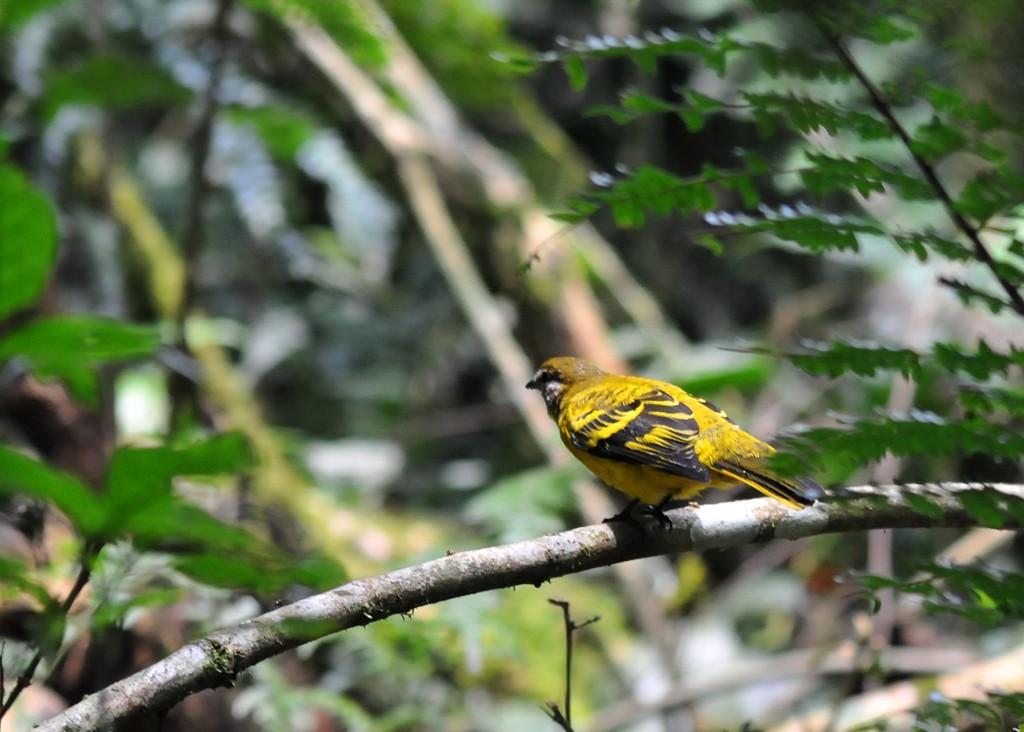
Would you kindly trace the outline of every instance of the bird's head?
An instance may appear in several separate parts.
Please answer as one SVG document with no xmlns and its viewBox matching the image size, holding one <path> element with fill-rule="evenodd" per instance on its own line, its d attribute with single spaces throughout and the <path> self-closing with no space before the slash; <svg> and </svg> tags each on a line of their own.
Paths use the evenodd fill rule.
<svg viewBox="0 0 1024 732">
<path fill-rule="evenodd" d="M 542 363 L 533 377 L 526 385 L 526 389 L 533 389 L 540 392 L 545 401 L 549 414 L 555 417 L 562 397 L 567 389 L 585 379 L 601 376 L 606 373 L 594 364 L 588 361 L 572 357 L 555 357 L 547 360 Z"/>
</svg>

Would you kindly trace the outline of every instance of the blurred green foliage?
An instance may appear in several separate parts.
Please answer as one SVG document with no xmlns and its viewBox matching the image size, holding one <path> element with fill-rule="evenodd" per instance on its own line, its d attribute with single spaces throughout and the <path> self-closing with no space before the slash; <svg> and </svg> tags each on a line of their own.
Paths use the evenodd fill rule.
<svg viewBox="0 0 1024 732">
<path fill-rule="evenodd" d="M 579 523 L 572 469 L 545 466 L 424 243 L 389 153 L 295 46 L 294 27 L 320 26 L 391 100 L 402 96 L 388 70 L 393 32 L 406 41 L 458 112 L 515 153 L 540 192 L 571 176 L 578 162 L 547 159 L 533 148 L 558 149 L 532 117 L 543 107 L 599 169 L 567 200 L 547 201 L 567 225 L 592 224 L 607 234 L 638 279 L 692 342 L 683 359 L 638 336 L 614 284 L 589 271 L 611 340 L 644 368 L 763 423 L 811 421 L 792 435 L 779 464 L 844 481 L 864 480 L 881 459 L 901 457 L 901 480 L 1020 480 L 1024 407 L 1021 292 L 1024 286 L 1020 109 L 974 85 L 967 57 L 948 41 L 951 6 L 713 2 L 700 11 L 664 6 L 637 8 L 634 33 L 590 32 L 604 21 L 594 3 L 497 10 L 464 0 L 364 4 L 252 0 L 232 6 L 224 37 L 207 36 L 215 3 L 107 3 L 111 22 L 95 19 L 88 3 L 10 0 L 0 8 L 0 388 L 13 394 L 26 378 L 67 387 L 68 400 L 31 403 L 106 422 L 87 445 L 104 463 L 96 486 L 20 411 L 8 409 L 0 449 L 0 514 L 26 496 L 57 508 L 74 529 L 50 547 L 51 565 L 26 552 L 0 557 L 0 601 L 31 599 L 63 633 L 59 607 L 66 591 L 49 576 L 92 565 L 95 595 L 80 627 L 129 627 L 139 613 L 186 607 L 200 629 L 236 621 L 270 604 L 341 583 L 351 569 L 382 571 L 444 550 L 526 538 Z M 598 722 L 614 700 L 648 701 L 701 675 L 712 663 L 849 640 L 863 606 L 835 591 L 832 578 L 862 564 L 865 550 L 857 537 L 841 537 L 772 561 L 750 550 L 682 559 L 639 597 L 604 573 L 563 579 L 550 586 L 466 598 L 312 644 L 281 664 L 261 663 L 230 702 L 236 714 L 262 729 L 309 729 L 325 719 L 344 729 L 518 729 L 545 724 L 539 703 L 562 694 L 564 636 L 548 595 L 569 598 L 575 614 L 602 618 L 577 637 L 576 718 Z M 295 516 L 248 493 L 255 449 L 223 423 L 224 405 L 182 344 L 176 323 L 158 322 L 141 270 L 146 263 L 100 183 L 120 164 L 173 238 L 198 219 L 206 240 L 187 263 L 192 304 L 211 317 L 191 326 L 229 355 L 287 458 L 314 486 L 318 518 L 345 542 L 345 556 L 326 556 Z M 858 576 L 861 589 L 921 597 L 932 617 L 907 620 L 906 636 L 941 634 L 943 614 L 971 624 L 957 639 L 1018 631 L 1021 575 L 1017 552 L 997 556 L 1010 567 L 923 565 L 946 538 L 934 535 L 893 556 L 894 577 Z M 564 349 L 551 305 L 513 288 L 506 273 L 521 271 L 520 284 L 546 276 L 499 242 L 526 237 L 459 175 L 446 170 L 444 191 L 485 281 L 517 312 L 536 359 Z M 727 694 L 691 712 L 701 730 L 779 714 L 773 693 Z M 194 418 L 170 434 L 131 435 L 110 413 L 154 413 L 181 398 L 179 376 L 200 396 Z M 934 698 L 918 711 L 919 724 L 1020 713 L 1020 698 L 1008 693 L 985 702 Z M 986 527 L 1024 519 L 1020 505 L 981 493 L 964 498 L 969 511 Z M 224 45 L 206 160 L 197 141 L 211 65 L 210 42 Z M 956 7 L 971 16 L 952 33 L 967 47 L 1009 17 Z M 744 339 L 770 343 L 742 363 L 715 348 Z M 889 407 L 898 377 L 910 378 L 917 389 L 905 410 Z M 843 689 L 826 681 L 800 700 L 830 703 Z M 914 308 L 928 297 L 942 314 L 914 327 Z M 156 364 L 168 375 L 137 390 L 131 377 Z M 188 194 L 197 175 L 210 184 L 199 210 Z M 177 643 L 196 635 L 196 627 L 175 621 Z M 100 162 L 89 157 L 86 138 L 102 140 Z M 850 47 L 864 70 L 836 52 Z M 72 628 L 67 647 L 88 635 Z"/>
</svg>

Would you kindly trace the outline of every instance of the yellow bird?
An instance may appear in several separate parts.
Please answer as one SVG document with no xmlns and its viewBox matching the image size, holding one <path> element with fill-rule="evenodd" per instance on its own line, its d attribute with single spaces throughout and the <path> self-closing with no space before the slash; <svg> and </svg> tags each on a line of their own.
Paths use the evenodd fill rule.
<svg viewBox="0 0 1024 732">
<path fill-rule="evenodd" d="M 668 500 L 691 498 L 707 487 L 722 488 L 744 483 L 796 510 L 824 497 L 821 487 L 812 480 L 783 478 L 770 472 L 767 459 L 775 450 L 769 445 L 744 431 L 715 406 L 671 384 L 647 378 L 610 374 L 586 360 L 570 357 L 553 357 L 543 363 L 526 387 L 540 392 L 568 450 L 602 481 L 635 499 L 618 517 L 624 517 L 636 501 L 652 505 L 657 516 Z"/>
</svg>

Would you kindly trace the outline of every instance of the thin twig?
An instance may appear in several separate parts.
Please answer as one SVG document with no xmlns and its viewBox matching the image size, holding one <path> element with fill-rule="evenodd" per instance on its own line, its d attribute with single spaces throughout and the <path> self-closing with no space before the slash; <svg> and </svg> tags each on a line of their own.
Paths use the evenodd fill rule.
<svg viewBox="0 0 1024 732">
<path fill-rule="evenodd" d="M 179 328 L 183 328 L 185 317 L 194 303 L 195 293 L 195 266 L 204 244 L 203 205 L 210 187 L 205 171 L 211 146 L 213 125 L 218 108 L 218 96 L 226 59 L 227 18 L 232 6 L 231 0 L 219 0 L 209 34 L 214 42 L 214 56 L 210 64 L 208 83 L 201 99 L 198 120 L 191 146 L 192 154 L 189 174 L 188 197 L 185 209 L 185 221 L 181 237 L 181 250 L 185 268 L 185 278 L 183 298 L 180 311 L 177 315 Z"/>
<path fill-rule="evenodd" d="M 832 50 L 853 75 L 867 94 L 873 107 L 883 118 L 901 142 L 931 187 L 953 223 L 971 243 L 977 259 L 987 267 L 1006 293 L 1015 311 L 1024 317 L 1024 295 L 1008 280 L 999 274 L 997 262 L 982 241 L 978 230 L 958 211 L 951 195 L 939 178 L 934 166 L 914 149 L 912 137 L 895 115 L 892 107 L 875 86 L 842 43 L 837 35 L 831 31 L 821 16 L 812 11 L 810 17 Z"/>
<path fill-rule="evenodd" d="M 549 716 L 568 732 L 572 732 L 571 719 L 571 679 L 573 634 L 580 629 L 596 622 L 601 618 L 594 616 L 583 622 L 578 624 L 571 619 L 569 602 L 565 600 L 549 599 L 548 602 L 562 609 L 565 632 L 566 647 L 565 656 L 565 690 L 564 707 L 565 711 L 563 716 L 557 705 L 552 702 L 548 702 Z"/>
<path fill-rule="evenodd" d="M 45 635 L 35 640 L 39 647 L 25 668 L 17 678 L 16 683 L 9 696 L 4 699 L 2 680 L 3 675 L 2 662 L 0 662 L 0 720 L 6 715 L 22 692 L 30 686 L 36 671 L 48 651 Z M 83 547 L 81 558 L 81 566 L 73 586 L 61 604 L 59 610 L 60 617 L 66 617 L 74 603 L 87 585 L 91 575 L 91 564 L 99 550 L 99 546 L 90 542 Z M 45 632 L 51 625 L 45 625 L 43 632 Z"/>
<path fill-rule="evenodd" d="M 209 158 L 215 117 L 218 109 L 218 96 L 226 58 L 227 20 L 232 4 L 231 0 L 219 0 L 209 34 L 214 42 L 214 56 L 210 64 L 209 79 L 200 104 L 198 121 L 191 147 L 192 151 L 184 226 L 180 242 L 183 269 L 182 298 L 178 312 L 173 314 L 177 324 L 179 349 L 187 353 L 188 348 L 185 336 L 185 322 L 195 303 L 197 263 L 205 242 L 203 219 L 204 204 L 210 188 L 205 169 Z M 179 372 L 172 370 L 169 374 L 169 390 L 172 408 L 171 422 L 173 427 L 179 427 L 190 411 L 196 407 L 196 383 Z"/>
<path fill-rule="evenodd" d="M 566 732 L 573 732 L 570 721 L 565 717 L 556 703 L 552 701 L 548 701 L 545 705 L 549 718 L 553 721 Z"/>
</svg>

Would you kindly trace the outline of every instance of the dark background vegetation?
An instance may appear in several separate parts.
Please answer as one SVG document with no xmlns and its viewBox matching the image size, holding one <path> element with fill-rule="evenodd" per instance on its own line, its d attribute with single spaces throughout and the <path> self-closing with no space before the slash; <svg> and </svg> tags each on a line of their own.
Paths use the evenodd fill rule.
<svg viewBox="0 0 1024 732">
<path fill-rule="evenodd" d="M 791 467 L 831 485 L 877 481 L 1021 481 L 1022 414 L 1022 92 L 1019 2 L 935 3 L 554 2 L 227 0 L 3 1 L 0 8 L 0 610 L 4 686 L 13 726 L 44 718 L 198 636 L 319 589 L 457 550 L 519 539 L 599 520 L 619 507 L 559 450 L 536 395 L 521 391 L 532 367 L 550 355 L 579 354 L 613 369 L 668 379 L 714 401 L 749 430 L 792 445 Z M 978 699 L 975 680 L 1007 693 L 1024 691 L 1022 669 L 1001 678 L 984 660 L 1020 652 L 1020 542 L 1012 533 L 978 529 L 848 535 L 649 560 L 534 587 L 464 598 L 323 640 L 259 665 L 231 688 L 192 696 L 163 719 L 161 729 L 506 730 L 549 727 L 542 704 L 564 694 L 563 619 L 547 598 L 567 598 L 576 618 L 601 617 L 575 635 L 574 716 L 578 729 L 682 730 L 848 726 L 871 719 L 863 704 L 896 695 L 906 678 L 967 679 L 903 712 L 902 723 L 1002 729 L 1021 722 L 1019 696 Z M 12 694 L 18 675 L 35 663 L 36 684 Z M 1014 506 L 979 507 L 991 527 Z"/>
</svg>

